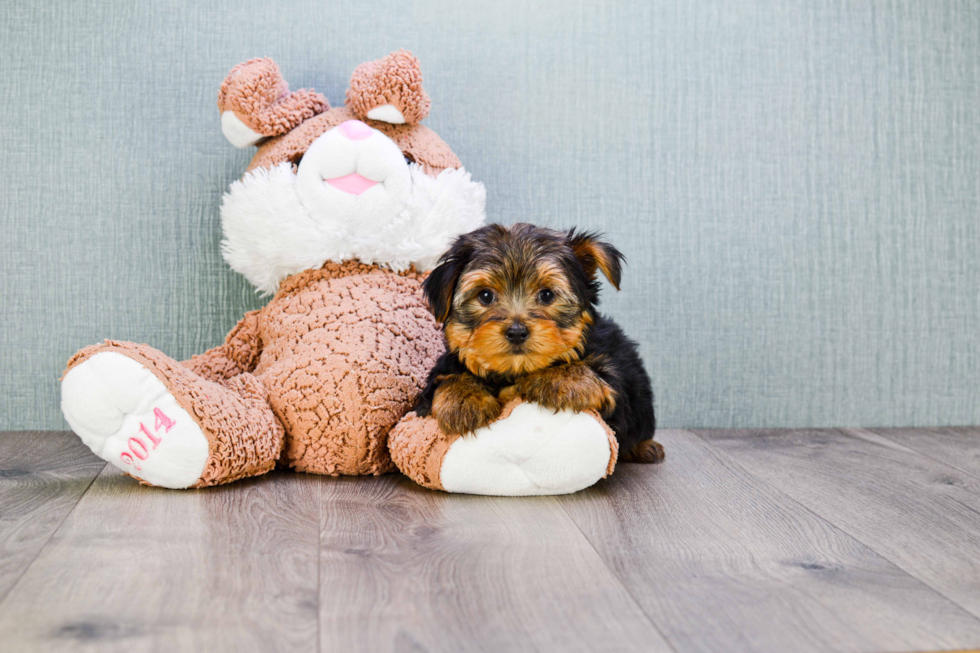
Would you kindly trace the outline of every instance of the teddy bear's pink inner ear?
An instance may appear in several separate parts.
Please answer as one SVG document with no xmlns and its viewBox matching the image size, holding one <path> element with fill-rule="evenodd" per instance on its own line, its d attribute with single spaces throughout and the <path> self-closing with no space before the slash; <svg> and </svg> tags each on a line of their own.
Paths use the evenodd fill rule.
<svg viewBox="0 0 980 653">
<path fill-rule="evenodd" d="M 285 134 L 304 121 L 329 109 L 329 104 L 323 95 L 307 89 L 291 92 L 278 67 L 271 59 L 260 58 L 247 61 L 233 68 L 223 82 L 219 91 L 218 106 L 222 114 L 222 131 L 231 143 L 238 147 L 247 147 L 264 138 Z"/>
<path fill-rule="evenodd" d="M 422 75 L 418 59 L 408 51 L 400 50 L 375 61 L 362 64 L 355 69 L 346 96 L 347 105 L 358 117 L 395 124 L 416 124 L 428 116 L 430 100 L 422 85 Z"/>
</svg>

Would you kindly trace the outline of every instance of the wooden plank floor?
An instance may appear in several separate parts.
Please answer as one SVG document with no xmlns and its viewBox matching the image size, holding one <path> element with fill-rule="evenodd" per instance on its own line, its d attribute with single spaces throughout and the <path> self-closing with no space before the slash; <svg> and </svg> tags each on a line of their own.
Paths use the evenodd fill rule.
<svg viewBox="0 0 980 653">
<path fill-rule="evenodd" d="M 583 492 L 563 497 L 500 499 L 428 492 L 397 475 L 377 478 L 329 478 L 279 472 L 220 488 L 181 492 L 142 487 L 92 456 L 71 433 L 0 433 L 0 651 L 662 651 L 883 652 L 980 648 L 980 429 L 932 429 L 661 432 L 669 458 L 660 466 L 622 465 L 614 476 Z"/>
</svg>

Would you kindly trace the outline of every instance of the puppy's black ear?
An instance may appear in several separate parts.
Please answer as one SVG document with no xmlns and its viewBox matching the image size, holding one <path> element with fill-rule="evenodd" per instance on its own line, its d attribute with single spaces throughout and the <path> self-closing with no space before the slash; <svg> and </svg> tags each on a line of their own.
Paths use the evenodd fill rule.
<svg viewBox="0 0 980 653">
<path fill-rule="evenodd" d="M 622 272 L 622 267 L 625 257 L 620 251 L 611 245 L 600 240 L 601 234 L 594 232 L 577 233 L 573 228 L 568 235 L 568 242 L 574 253 L 591 279 L 595 278 L 596 271 L 600 270 L 615 288 L 619 290 Z"/>
<path fill-rule="evenodd" d="M 467 236 L 463 235 L 458 238 L 450 249 L 441 257 L 438 265 L 430 274 L 423 283 L 422 287 L 424 295 L 431 311 L 439 323 L 445 323 L 450 315 L 458 281 L 461 274 L 473 255 L 474 248 Z"/>
</svg>

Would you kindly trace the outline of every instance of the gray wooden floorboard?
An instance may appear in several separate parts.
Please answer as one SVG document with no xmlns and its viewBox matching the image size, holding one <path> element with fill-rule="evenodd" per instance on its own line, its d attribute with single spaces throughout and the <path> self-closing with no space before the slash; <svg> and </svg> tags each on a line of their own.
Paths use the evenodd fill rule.
<svg viewBox="0 0 980 653">
<path fill-rule="evenodd" d="M 270 475 L 219 488 L 179 491 L 142 487 L 108 465 L 0 606 L 0 635 L 4 651 L 247 651 L 316 650 L 317 629 L 317 562 L 319 477 L 290 474 Z"/>
<path fill-rule="evenodd" d="M 975 615 L 980 616 L 980 480 L 888 439 L 866 431 L 797 430 L 779 431 L 702 432 L 702 436 L 737 460 L 740 464 L 850 534 Z M 980 636 L 962 644 L 980 646 Z"/>
<path fill-rule="evenodd" d="M 667 651 L 671 650 L 554 498 L 496 498 L 446 494 L 424 490 L 398 475 L 376 478 L 324 478 L 321 506 L 321 651 Z"/>
<path fill-rule="evenodd" d="M 775 651 L 893 651 L 949 648 L 980 643 L 980 622 L 960 607 L 788 497 L 745 471 L 728 456 L 687 431 L 666 431 L 657 436 L 667 449 L 667 461 L 659 466 L 622 465 L 615 475 L 588 491 L 558 499 L 676 651 Z M 743 457 L 751 458 L 756 450 L 745 447 Z"/>
<path fill-rule="evenodd" d="M 622 465 L 615 475 L 583 493 L 557 498 L 498 499 L 429 492 L 398 476 L 340 479 L 283 473 L 200 491 L 172 491 L 143 487 L 92 457 L 72 435 L 55 433 L 0 433 L 0 592 L 0 651 L 217 651 L 506 650 L 793 651 L 906 651 L 977 647 L 980 639 L 980 562 L 980 476 L 973 476 L 971 429 L 852 431 L 662 433 L 669 459 L 661 466 Z"/>
<path fill-rule="evenodd" d="M 0 604 L 105 465 L 85 447 L 75 435 L 69 432 L 0 432 Z"/>
<path fill-rule="evenodd" d="M 980 478 L 980 427 L 939 427 L 929 428 L 846 429 L 845 432 L 854 433 L 869 431 L 879 435 L 957 469 Z"/>
</svg>

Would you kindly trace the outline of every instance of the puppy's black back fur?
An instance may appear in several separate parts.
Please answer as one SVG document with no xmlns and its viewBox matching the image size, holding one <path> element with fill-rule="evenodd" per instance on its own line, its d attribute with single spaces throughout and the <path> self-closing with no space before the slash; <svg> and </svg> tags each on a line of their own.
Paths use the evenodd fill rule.
<svg viewBox="0 0 980 653">
<path fill-rule="evenodd" d="M 616 436 L 621 451 L 625 454 L 641 441 L 653 438 L 656 426 L 653 391 L 650 378 L 643 365 L 636 342 L 629 338 L 618 325 L 603 315 L 598 315 L 586 338 L 585 360 L 596 360 L 592 367 L 613 389 L 617 396 L 615 408 L 611 415 L 604 417 Z"/>
</svg>

